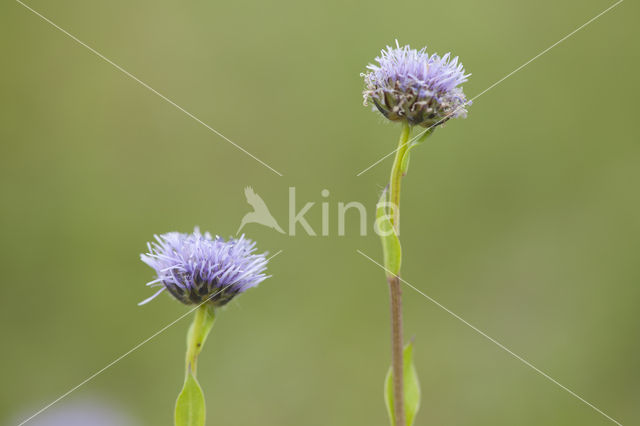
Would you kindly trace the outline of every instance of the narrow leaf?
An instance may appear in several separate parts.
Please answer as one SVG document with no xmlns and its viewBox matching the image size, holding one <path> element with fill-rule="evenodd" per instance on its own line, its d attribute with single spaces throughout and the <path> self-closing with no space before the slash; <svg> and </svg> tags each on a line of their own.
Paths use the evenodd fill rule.
<svg viewBox="0 0 640 426">
<path fill-rule="evenodd" d="M 390 367 L 386 374 L 385 381 L 384 389 L 385 403 L 389 417 L 391 426 L 395 426 L 395 410 L 394 405 L 393 386 L 392 371 L 392 367 Z"/>
<path fill-rule="evenodd" d="M 406 426 L 412 426 L 420 406 L 420 388 L 416 371 L 412 357 L 412 342 L 405 346 L 403 354 L 404 376 L 404 400 L 406 422 Z M 390 368 L 387 373 L 385 380 L 385 402 L 392 426 L 400 426 L 395 424 L 393 385 L 392 368 Z"/>
<path fill-rule="evenodd" d="M 409 165 L 410 155 L 410 151 L 413 144 L 410 144 L 405 153 L 403 156 L 401 166 L 402 175 L 404 176 L 407 174 Z"/>
<path fill-rule="evenodd" d="M 202 390 L 195 376 L 189 371 L 186 376 L 184 385 L 182 390 L 178 396 L 176 403 L 175 416 L 175 426 L 205 426 L 205 402 Z"/>
<path fill-rule="evenodd" d="M 401 247 L 400 242 L 391 222 L 391 214 L 388 210 L 388 207 L 394 208 L 387 200 L 387 189 L 385 188 L 376 207 L 376 220 L 377 232 L 381 239 L 383 250 L 384 267 L 387 271 L 387 276 L 395 276 L 399 274 L 401 263 Z"/>
<path fill-rule="evenodd" d="M 404 155 L 402 159 L 401 169 L 403 176 L 407 174 L 409 165 L 410 153 L 412 148 L 419 145 L 425 141 L 427 137 L 431 135 L 434 129 L 432 128 L 425 131 L 423 135 L 417 139 L 410 142 Z"/>
</svg>

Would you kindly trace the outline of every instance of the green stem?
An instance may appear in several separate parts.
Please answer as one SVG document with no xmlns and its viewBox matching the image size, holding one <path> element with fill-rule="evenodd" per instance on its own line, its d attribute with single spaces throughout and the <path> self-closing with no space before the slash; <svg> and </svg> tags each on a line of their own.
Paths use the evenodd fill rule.
<svg viewBox="0 0 640 426">
<path fill-rule="evenodd" d="M 210 303 L 204 303 L 197 307 L 195 316 L 187 334 L 187 341 L 185 381 L 183 387 L 176 400 L 175 413 L 175 426 L 205 426 L 206 409 L 205 405 L 204 394 L 196 378 L 197 358 L 212 327 L 215 319 L 214 306 Z"/>
<path fill-rule="evenodd" d="M 399 235 L 400 205 L 400 200 L 401 180 L 403 176 L 402 165 L 404 157 L 408 150 L 409 146 L 408 142 L 410 133 L 410 127 L 407 122 L 403 122 L 401 135 L 398 144 L 394 161 L 391 172 L 390 183 L 390 200 L 392 211 L 391 221 L 397 234 Z"/>
<path fill-rule="evenodd" d="M 404 392 L 403 342 L 402 311 L 402 295 L 399 276 L 389 276 L 388 280 L 390 292 L 391 312 L 392 350 L 392 374 L 393 382 L 395 426 L 406 426 L 405 415 Z M 399 235 L 400 215 L 400 200 L 401 180 L 403 175 L 402 166 L 404 157 L 408 150 L 408 142 L 411 128 L 407 122 L 403 122 L 403 126 L 390 177 L 390 202 L 392 211 L 391 222 L 397 235 Z"/>
<path fill-rule="evenodd" d="M 208 335 L 214 323 L 215 319 L 214 306 L 208 303 L 204 303 L 196 309 L 196 314 L 187 334 L 186 370 L 187 375 L 191 371 L 194 377 L 196 373 L 197 363 L 197 358 Z"/>
</svg>

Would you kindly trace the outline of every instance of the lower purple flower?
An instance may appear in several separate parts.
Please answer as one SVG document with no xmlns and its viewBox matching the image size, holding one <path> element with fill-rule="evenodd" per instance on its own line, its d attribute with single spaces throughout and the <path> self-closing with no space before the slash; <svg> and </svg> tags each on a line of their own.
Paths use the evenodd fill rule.
<svg viewBox="0 0 640 426">
<path fill-rule="evenodd" d="M 216 306 L 223 306 L 237 295 L 257 285 L 268 277 L 264 273 L 268 261 L 266 257 L 267 253 L 257 254 L 254 242 L 242 236 L 238 239 L 225 240 L 219 237 L 214 238 L 207 232 L 202 235 L 197 227 L 192 234 L 173 232 L 155 236 L 156 241 L 148 244 L 149 252 L 141 255 L 141 260 L 155 270 L 157 278 L 146 285 L 154 287 L 159 286 L 163 287 L 149 298 L 138 304 L 142 305 L 153 299 L 162 292 L 166 290 L 179 301 L 185 304 L 198 304 L 209 301 Z"/>
</svg>

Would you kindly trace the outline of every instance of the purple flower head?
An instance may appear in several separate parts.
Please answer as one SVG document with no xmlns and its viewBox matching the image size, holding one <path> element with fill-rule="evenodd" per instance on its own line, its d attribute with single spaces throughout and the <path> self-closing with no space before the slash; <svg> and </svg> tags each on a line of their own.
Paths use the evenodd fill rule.
<svg viewBox="0 0 640 426">
<path fill-rule="evenodd" d="M 199 304 L 209 300 L 216 306 L 222 306 L 229 302 L 232 298 L 248 289 L 256 286 L 268 277 L 264 273 L 267 264 L 266 253 L 255 254 L 255 243 L 243 237 L 226 240 L 219 237 L 214 238 L 207 232 L 202 235 L 197 227 L 192 234 L 173 232 L 155 236 L 156 241 L 148 244 L 148 253 L 141 255 L 141 260 L 154 269 L 158 277 L 146 285 L 163 287 L 152 296 L 139 304 L 147 303 L 166 289 L 173 296 L 184 304 Z"/>
<path fill-rule="evenodd" d="M 363 91 L 364 105 L 370 102 L 388 119 L 392 121 L 407 120 L 410 125 L 420 125 L 424 127 L 430 127 L 441 124 L 451 118 L 466 117 L 466 97 L 459 85 L 467 81 L 470 74 L 466 74 L 463 66 L 456 57 L 452 59 L 450 52 L 442 57 L 436 54 L 429 55 L 424 48 L 418 51 L 407 46 L 400 47 L 396 39 L 396 49 L 389 46 L 376 59 L 378 65 L 371 64 L 367 65 L 368 73 L 361 73 L 367 88 Z"/>
</svg>

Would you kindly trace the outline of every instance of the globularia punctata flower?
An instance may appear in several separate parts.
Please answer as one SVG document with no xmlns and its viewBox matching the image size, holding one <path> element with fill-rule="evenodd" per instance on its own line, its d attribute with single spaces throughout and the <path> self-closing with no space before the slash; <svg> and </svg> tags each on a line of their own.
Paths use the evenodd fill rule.
<svg viewBox="0 0 640 426">
<path fill-rule="evenodd" d="M 436 54 L 429 55 L 424 48 L 418 51 L 407 46 L 401 47 L 396 39 L 396 49 L 389 46 L 375 59 L 378 65 L 371 64 L 367 66 L 368 72 L 361 74 L 365 81 L 366 87 L 363 93 L 365 106 L 370 102 L 390 121 L 400 121 L 407 120 L 410 125 L 419 125 L 427 128 L 444 123 L 451 118 L 466 117 L 465 107 L 468 103 L 465 95 L 459 85 L 467 81 L 470 74 L 466 74 L 463 66 L 456 57 L 452 59 L 450 52 L 441 57 Z"/>
<path fill-rule="evenodd" d="M 197 227 L 192 234 L 172 232 L 154 236 L 156 241 L 148 244 L 148 253 L 141 254 L 141 260 L 154 269 L 157 278 L 146 285 L 162 288 L 139 305 L 147 303 L 165 290 L 181 302 L 188 305 L 196 305 L 190 312 L 197 311 L 187 334 L 187 348 L 185 360 L 185 381 L 176 401 L 175 412 L 175 426 L 204 426 L 206 409 L 203 391 L 196 377 L 197 360 L 215 320 L 216 309 L 226 304 L 237 295 L 257 285 L 268 277 L 264 274 L 268 260 L 265 253 L 256 254 L 255 243 L 243 236 L 226 240 L 217 236 L 213 238 L 209 232 L 202 234 Z"/>
<path fill-rule="evenodd" d="M 148 253 L 141 255 L 141 260 L 154 269 L 158 277 L 146 285 L 154 287 L 159 286 L 163 287 L 152 296 L 139 304 L 145 304 L 165 290 L 184 304 L 199 304 L 210 299 L 214 306 L 226 305 L 233 297 L 255 286 L 268 277 L 264 273 L 267 264 L 266 253 L 256 254 L 255 243 L 243 236 L 238 239 L 225 240 L 217 236 L 214 238 L 207 232 L 202 235 L 197 227 L 192 234 L 173 232 L 155 236 L 156 241 L 148 244 Z"/>
<path fill-rule="evenodd" d="M 469 77 L 457 57 L 452 59 L 450 52 L 441 57 L 437 54 L 429 55 L 424 48 L 416 51 L 408 46 L 401 47 L 397 41 L 395 49 L 389 46 L 376 59 L 377 65 L 369 64 L 366 73 L 362 73 L 366 86 L 363 92 L 365 106 L 371 102 L 378 111 L 391 121 L 401 123 L 401 132 L 389 181 L 376 208 L 376 222 L 381 232 L 384 266 L 390 291 L 392 365 L 385 379 L 385 400 L 392 426 L 411 426 L 420 405 L 420 388 L 416 370 L 412 362 L 412 343 L 404 345 L 402 321 L 402 298 L 400 272 L 402 253 L 399 237 L 401 180 L 407 174 L 410 151 L 432 134 L 435 128 L 452 118 L 466 117 L 466 106 L 470 103 L 460 87 Z M 415 125 L 427 128 L 414 137 L 409 138 Z"/>
</svg>

